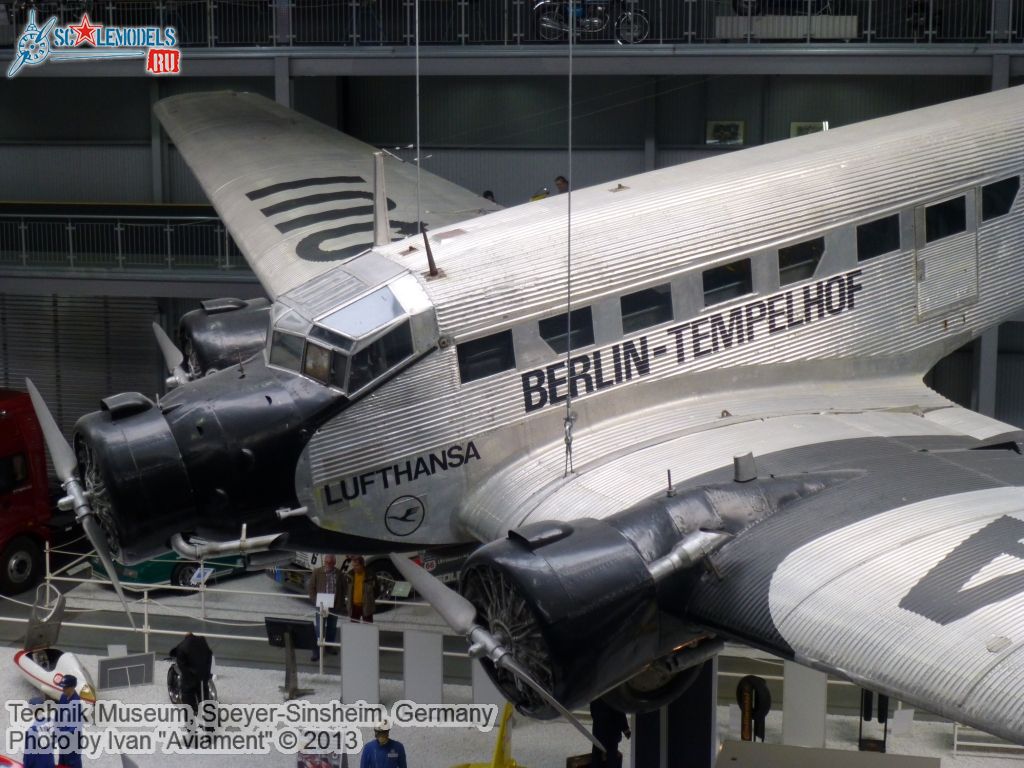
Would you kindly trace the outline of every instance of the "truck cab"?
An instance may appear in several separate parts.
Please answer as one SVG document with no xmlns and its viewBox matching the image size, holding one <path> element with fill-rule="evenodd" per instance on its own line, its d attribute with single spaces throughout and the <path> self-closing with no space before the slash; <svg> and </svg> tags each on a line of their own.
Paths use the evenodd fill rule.
<svg viewBox="0 0 1024 768">
<path fill-rule="evenodd" d="M 43 438 L 29 396 L 22 392 L 0 389 L 0 593 L 9 595 L 26 591 L 39 582 L 43 572 L 43 548 L 50 539 L 50 526 L 54 507 L 50 491 Z"/>
</svg>

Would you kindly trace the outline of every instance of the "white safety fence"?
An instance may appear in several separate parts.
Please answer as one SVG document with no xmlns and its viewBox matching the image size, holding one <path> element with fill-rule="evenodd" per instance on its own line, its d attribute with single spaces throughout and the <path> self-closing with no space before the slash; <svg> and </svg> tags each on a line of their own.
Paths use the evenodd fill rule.
<svg viewBox="0 0 1024 768">
<path fill-rule="evenodd" d="M 156 637 L 179 637 L 189 629 L 213 639 L 267 644 L 267 634 L 252 631 L 265 628 L 264 616 L 308 620 L 312 626 L 316 612 L 305 593 L 288 592 L 282 587 L 269 590 L 232 588 L 208 585 L 204 580 L 193 588 L 166 584 L 143 585 L 121 582 L 136 626 L 123 622 L 82 621 L 85 615 L 107 612 L 123 615 L 124 610 L 106 579 L 76 575 L 90 567 L 90 555 L 47 546 L 45 552 L 45 581 L 66 595 L 64 628 L 142 634 L 144 652 L 149 652 Z M 338 616 L 340 638 L 332 642 L 325 639 L 325 622 L 320 622 L 318 673 L 341 672 L 343 700 L 365 700 L 371 704 L 379 701 L 380 662 L 381 654 L 401 654 L 406 697 L 419 702 L 441 702 L 445 658 L 468 659 L 466 651 L 444 651 L 444 626 L 427 603 L 410 600 L 377 599 L 377 607 L 391 606 L 386 622 L 373 623 L 350 622 L 345 616 Z M 477 663 L 472 665 L 473 700 L 477 703 L 504 703 L 503 698 Z M 400 632 L 403 639 L 402 646 L 381 644 L 380 631 Z M 177 625 L 170 629 L 153 625 L 157 617 L 171 617 Z M 52 567 L 53 555 L 70 556 L 70 561 L 56 569 Z M 0 616 L 0 622 L 27 623 L 27 618 Z M 30 606 L 26 601 L 4 598 L 8 602 Z M 284 570 L 302 576 L 309 571 Z M 225 630 L 209 632 L 211 625 Z M 328 665 L 339 663 L 339 667 L 331 670 Z M 79 616 L 79 620 L 66 620 L 70 616 Z"/>
</svg>

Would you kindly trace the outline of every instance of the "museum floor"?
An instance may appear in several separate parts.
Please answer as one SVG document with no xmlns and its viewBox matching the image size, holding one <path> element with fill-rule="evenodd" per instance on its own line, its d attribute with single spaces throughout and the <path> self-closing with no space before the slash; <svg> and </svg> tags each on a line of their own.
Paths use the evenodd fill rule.
<svg viewBox="0 0 1024 768">
<path fill-rule="evenodd" d="M 224 704 L 280 703 L 283 698 L 277 687 L 283 682 L 282 650 L 237 638 L 216 640 L 218 691 Z M 206 632 L 225 631 L 227 622 L 238 622 L 238 630 L 250 634 L 261 630 L 263 615 L 305 616 L 310 607 L 284 593 L 266 595 L 278 588 L 262 574 L 254 574 L 222 584 L 226 589 L 264 593 L 243 595 L 211 594 L 205 595 Z M 471 761 L 490 761 L 495 735 L 465 728 L 396 728 L 392 736 L 405 744 L 411 768 L 443 768 Z M 996 751 L 953 754 L 953 726 L 947 723 L 917 721 L 908 735 L 889 734 L 888 752 L 941 758 L 943 768 L 998 768 L 1021 765 L 1024 749 L 1014 754 Z M 535 768 L 562 768 L 568 755 L 588 752 L 587 743 L 568 724 L 519 720 L 513 731 L 513 755 L 520 765 Z M 226 755 L 195 757 L 161 754 L 135 756 L 139 768 L 163 768 L 186 761 L 197 768 L 246 768 L 295 765 L 295 757 L 273 752 L 250 756 Z M 94 584 L 83 584 L 68 594 L 69 621 L 121 622 L 112 591 Z M 173 646 L 173 639 L 167 635 L 154 637 L 150 646 L 158 651 L 153 685 L 101 691 L 101 697 L 135 704 L 168 702 L 163 682 L 168 664 L 159 660 L 163 648 Z M 164 595 L 150 606 L 150 626 L 166 621 L 169 628 L 184 630 L 186 617 L 198 619 L 197 595 Z M 426 608 L 406 606 L 381 615 L 378 623 L 385 634 L 403 628 L 440 629 L 438 616 Z M 300 653 L 300 684 L 315 691 L 308 699 L 315 702 L 325 702 L 341 695 L 339 675 L 317 674 L 305 651 Z M 856 749 L 859 722 L 856 717 L 829 716 L 827 747 L 846 750 Z M 104 638 L 104 633 L 65 626 L 62 646 L 86 650 L 103 648 L 105 642 L 124 642 L 124 636 Z M 34 692 L 9 662 L 0 664 L 0 692 L 4 701 L 30 698 Z M 718 707 L 720 740 L 738 739 L 738 718 L 729 706 Z M 25 631 L 22 624 L 4 623 L 0 644 L 0 655 L 16 653 L 15 638 Z M 450 684 L 444 687 L 445 703 L 469 703 L 472 695 L 469 685 Z M 401 683 L 387 678 L 381 682 L 381 702 L 389 706 L 403 697 Z M 773 710 L 767 721 L 767 742 L 782 743 L 782 714 Z M 104 755 L 85 762 L 86 768 L 122 768 L 118 756 Z M 468 683 L 468 675 L 460 665 L 446 666 L 445 680 Z M 97 655 L 79 654 L 88 669 L 95 672 Z M 3 616 L 19 606 L 4 600 Z M 9 711 L 3 710 L 4 731 L 9 727 Z M 337 664 L 337 656 L 328 656 L 331 667 Z M 17 749 L 5 752 L 17 758 Z M 197 623 L 194 631 L 204 631 Z M 625 765 L 632 767 L 627 755 Z"/>
<path fill-rule="evenodd" d="M 495 734 L 460 728 L 405 728 L 396 728 L 392 735 L 406 746 L 410 768 L 444 768 L 464 762 L 490 760 Z M 535 768 L 562 768 L 566 756 L 587 751 L 585 741 L 566 724 L 518 721 L 513 732 L 513 755 L 520 765 Z M 911 736 L 889 736 L 889 753 L 941 757 L 943 768 L 1001 768 L 1021 765 L 1020 757 L 987 753 L 983 755 L 952 755 L 952 727 L 948 724 L 916 722 Z M 277 686 L 282 682 L 280 672 L 231 666 L 217 666 L 217 683 L 222 703 L 276 703 L 282 700 Z M 293 757 L 276 752 L 260 755 L 221 755 L 204 757 L 158 754 L 133 757 L 140 768 L 167 768 L 185 763 L 199 768 L 249 768 L 294 765 Z M 154 685 L 109 691 L 104 698 L 135 704 L 167 702 L 166 691 L 162 683 L 167 663 L 157 660 Z M 856 718 L 829 716 L 829 748 L 855 749 L 858 726 Z M 34 693 L 9 663 L 0 667 L 0 688 L 6 700 L 28 698 Z M 306 698 L 313 702 L 326 702 L 338 691 L 338 676 L 301 674 L 301 684 L 316 691 Z M 466 686 L 449 685 L 445 687 L 446 704 L 470 701 L 470 689 Z M 382 681 L 382 700 L 388 706 L 401 698 L 401 685 L 394 681 Z M 772 712 L 767 722 L 767 742 L 781 742 L 781 713 Z M 86 768 L 121 768 L 121 760 L 112 754 L 85 761 Z M 719 732 L 722 739 L 736 739 L 738 734 L 730 732 L 728 707 L 719 707 Z M 96 657 L 83 656 L 87 668 L 95 669 Z M 11 726 L 7 710 L 3 716 L 4 732 Z M 633 768 L 627 756 L 624 766 Z M 4 651 L 13 654 L 13 647 Z"/>
</svg>

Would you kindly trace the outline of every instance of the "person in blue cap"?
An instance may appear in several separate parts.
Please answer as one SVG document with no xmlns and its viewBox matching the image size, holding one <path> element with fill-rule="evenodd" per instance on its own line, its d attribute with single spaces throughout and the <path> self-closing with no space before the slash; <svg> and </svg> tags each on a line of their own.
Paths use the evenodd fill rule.
<svg viewBox="0 0 1024 768">
<path fill-rule="evenodd" d="M 400 742 L 389 739 L 390 723 L 385 720 L 374 727 L 374 740 L 367 743 L 362 750 L 359 768 L 407 768 L 404 746 Z"/>
<path fill-rule="evenodd" d="M 34 721 L 26 731 L 23 764 L 24 768 L 55 768 L 54 755 L 53 727 L 47 716 L 44 697 L 38 696 L 30 699 L 29 704 L 33 707 Z"/>
<path fill-rule="evenodd" d="M 62 735 L 61 751 L 58 762 L 62 766 L 69 768 L 82 768 L 82 761 L 78 749 L 83 717 L 81 699 L 76 690 L 78 682 L 76 677 L 72 675 L 64 675 L 61 682 L 62 692 L 58 703 L 60 708 L 58 712 L 58 729 Z"/>
</svg>

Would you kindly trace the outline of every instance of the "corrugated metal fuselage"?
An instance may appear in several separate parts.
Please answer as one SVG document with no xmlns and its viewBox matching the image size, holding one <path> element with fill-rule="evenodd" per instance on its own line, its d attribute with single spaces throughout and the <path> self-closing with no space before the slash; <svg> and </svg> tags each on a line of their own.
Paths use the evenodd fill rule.
<svg viewBox="0 0 1024 768">
<path fill-rule="evenodd" d="M 296 469 L 298 494 L 324 528 L 412 547 L 492 536 L 499 530 L 476 519 L 482 505 L 492 518 L 503 501 L 480 496 L 502 492 L 495 475 L 537 483 L 529 465 L 565 439 L 566 396 L 572 394 L 574 467 L 583 473 L 653 439 L 673 436 L 677 415 L 729 392 L 803 383 L 814 388 L 856 381 L 920 378 L 938 359 L 1024 306 L 1018 287 L 1024 279 L 1024 212 L 1019 193 L 1008 211 L 982 221 L 983 188 L 1021 173 L 1024 124 L 1022 89 L 1014 89 L 651 173 L 573 194 L 572 307 L 591 307 L 595 342 L 565 357 L 543 342 L 537 321 L 566 311 L 565 196 L 494 213 L 435 235 L 434 253 L 446 276 L 422 281 L 438 312 L 440 347 L 326 424 L 312 439 Z M 515 367 L 465 384 L 460 379 L 457 344 L 506 330 L 513 334 Z M 620 297 L 664 284 L 670 287 L 673 319 L 624 334 Z M 711 305 L 704 275 L 709 268 L 750 259 L 750 292 Z M 897 215 L 899 246 L 865 261 L 857 226 Z M 821 237 L 825 249 L 812 272 L 788 283 L 778 249 Z M 929 239 L 929 208 L 963 197 L 964 231 Z M 417 274 L 423 272 L 416 240 L 377 249 Z M 558 486 L 565 464 L 548 462 L 551 488 Z M 614 425 L 615 445 L 592 437 Z M 883 399 L 864 407 L 906 407 Z M 636 499 L 658 490 L 638 483 Z M 530 488 L 531 504 L 544 491 Z"/>
</svg>

